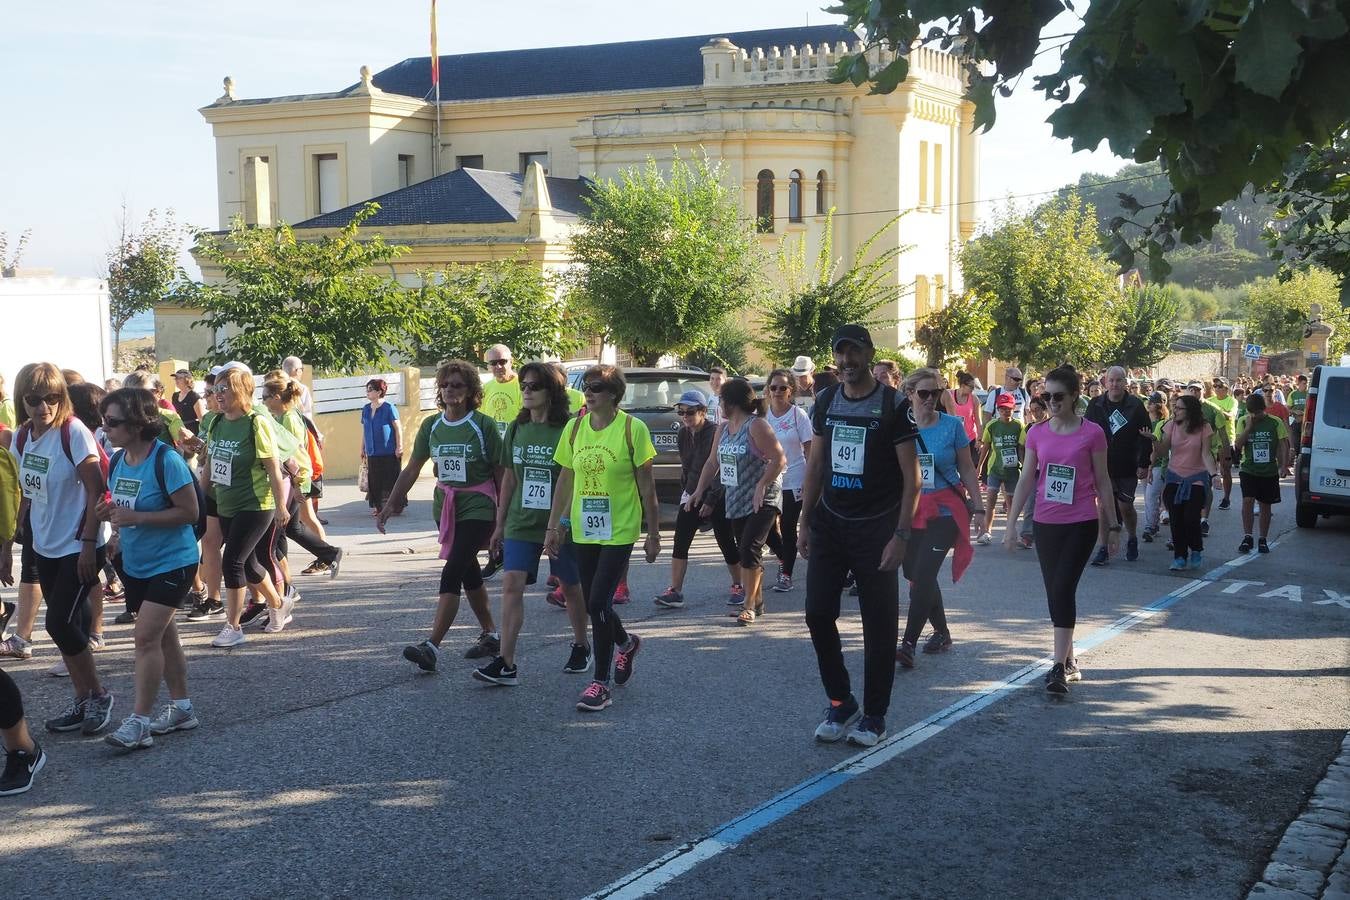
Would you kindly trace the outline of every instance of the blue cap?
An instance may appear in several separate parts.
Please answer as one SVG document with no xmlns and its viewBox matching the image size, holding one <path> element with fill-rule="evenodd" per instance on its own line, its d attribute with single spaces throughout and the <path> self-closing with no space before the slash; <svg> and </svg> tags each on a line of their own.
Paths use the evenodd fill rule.
<svg viewBox="0 0 1350 900">
<path fill-rule="evenodd" d="M 705 409 L 707 405 L 707 396 L 702 392 L 696 389 L 690 389 L 683 393 L 677 402 L 677 405 L 704 407 Z"/>
</svg>

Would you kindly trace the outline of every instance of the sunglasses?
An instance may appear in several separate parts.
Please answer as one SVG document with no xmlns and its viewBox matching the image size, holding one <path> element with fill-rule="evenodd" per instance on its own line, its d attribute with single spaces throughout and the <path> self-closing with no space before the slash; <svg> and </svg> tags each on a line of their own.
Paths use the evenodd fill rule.
<svg viewBox="0 0 1350 900">
<path fill-rule="evenodd" d="M 693 409 L 683 408 L 677 408 L 676 415 L 682 418 L 692 417 L 697 411 Z"/>
<path fill-rule="evenodd" d="M 1044 402 L 1062 402 L 1070 395 L 1066 392 L 1052 392 L 1043 393 L 1040 398 Z"/>
<path fill-rule="evenodd" d="M 1011 377 L 1010 380 L 1014 382 L 1019 382 L 1019 383 L 1023 381 L 1023 377 L 1018 376 L 1020 377 Z"/>
<path fill-rule="evenodd" d="M 520 384 L 520 388 L 522 392 L 535 392 L 544 390 L 544 384 L 539 382 L 528 382 L 522 381 Z"/>
<path fill-rule="evenodd" d="M 605 384 L 597 382 L 583 385 L 582 390 L 584 393 L 595 394 L 608 392 L 609 388 Z"/>
<path fill-rule="evenodd" d="M 467 388 L 467 384 L 461 380 L 456 382 L 447 382 L 438 384 L 438 388 L 441 390 L 464 390 Z"/>
<path fill-rule="evenodd" d="M 58 393 L 43 395 L 35 395 L 29 394 L 24 396 L 24 401 L 28 407 L 36 407 L 44 403 L 51 407 L 55 407 L 59 405 L 62 399 L 62 395 Z"/>
<path fill-rule="evenodd" d="M 107 430 L 120 427 L 126 424 L 128 420 L 124 418 L 117 418 L 105 416 L 102 421 L 105 430 Z"/>
<path fill-rule="evenodd" d="M 510 363 L 510 359 L 500 359 L 498 360 L 488 360 L 487 363 L 490 366 L 494 367 L 501 366 L 505 366 Z"/>
<path fill-rule="evenodd" d="M 221 385 L 206 389 L 208 394 L 223 395 L 229 392 L 229 387 L 226 385 Z"/>
<path fill-rule="evenodd" d="M 935 399 L 941 395 L 942 389 L 915 389 L 913 392 L 920 401 L 927 401 Z"/>
<path fill-rule="evenodd" d="M 789 387 L 785 385 L 774 385 L 769 387 L 768 386 L 768 391 L 774 393 L 781 393 L 789 391 Z"/>
</svg>

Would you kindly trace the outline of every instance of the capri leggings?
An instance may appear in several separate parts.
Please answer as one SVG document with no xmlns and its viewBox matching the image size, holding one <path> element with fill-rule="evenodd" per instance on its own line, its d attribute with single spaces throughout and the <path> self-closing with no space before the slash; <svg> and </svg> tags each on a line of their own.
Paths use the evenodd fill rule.
<svg viewBox="0 0 1350 900">
<path fill-rule="evenodd" d="M 484 584 L 477 556 L 478 552 L 486 546 L 494 527 L 494 522 L 485 520 L 456 520 L 454 538 L 440 577 L 439 593 L 459 596 L 460 592 L 476 590 Z"/>
<path fill-rule="evenodd" d="M 222 568 L 225 587 L 229 589 L 241 589 L 250 584 L 259 584 L 270 579 L 274 581 L 279 579 L 279 568 L 272 554 L 275 542 L 275 513 L 271 510 L 244 510 L 229 516 L 220 516 L 220 525 L 223 538 Z"/>
<path fill-rule="evenodd" d="M 21 583 L 35 585 L 40 583 L 36 559 L 36 551 L 31 547 L 31 539 L 21 547 Z"/>
<path fill-rule="evenodd" d="M 603 683 L 609 683 L 614 646 L 628 643 L 628 636 L 613 608 L 613 595 L 627 568 L 633 549 L 632 544 L 616 546 L 584 543 L 575 543 L 575 548 L 583 594 L 592 624 L 595 664 L 594 679 Z"/>
<path fill-rule="evenodd" d="M 5 730 L 16 727 L 22 720 L 24 715 L 21 694 L 17 685 L 13 680 L 4 670 L 0 668 L 0 730 Z"/>
<path fill-rule="evenodd" d="M 687 512 L 682 505 L 676 516 L 674 542 L 672 559 L 687 560 L 690 547 L 702 520 L 697 510 Z M 730 524 L 724 514 L 720 504 L 716 504 L 711 519 L 714 536 L 726 564 L 732 566 L 739 564 L 739 555 L 735 538 Z"/>
<path fill-rule="evenodd" d="M 783 574 L 789 577 L 793 574 L 797 557 L 798 527 L 802 505 L 802 492 L 798 490 L 783 490 L 782 495 L 782 508 L 777 527 L 769 532 L 767 545 L 781 563 Z"/>
<path fill-rule="evenodd" d="M 39 553 L 34 553 L 41 587 L 47 606 L 45 626 L 47 632 L 64 656 L 76 656 L 88 648 L 92 619 L 90 593 L 98 584 L 82 584 L 78 574 L 79 553 L 57 558 L 48 558 Z M 96 553 L 97 568 L 100 572 L 105 562 L 104 549 L 100 546 Z"/>
<path fill-rule="evenodd" d="M 1035 546 L 1046 590 L 1050 615 L 1054 628 L 1073 628 L 1076 623 L 1076 589 L 1097 540 L 1098 520 L 1094 519 L 1076 523 L 1056 524 L 1033 522 Z"/>
<path fill-rule="evenodd" d="M 307 526 L 300 515 L 300 511 L 302 500 L 298 493 L 292 490 L 288 506 L 289 519 L 285 531 L 277 535 L 277 545 L 276 558 L 281 559 L 287 556 L 287 539 L 292 540 L 319 560 L 326 563 L 333 563 L 339 555 L 338 548 L 326 542 Z"/>
<path fill-rule="evenodd" d="M 958 535 L 955 520 L 949 516 L 936 516 L 929 519 L 925 528 L 914 531 L 907 546 L 907 557 L 903 572 L 910 581 L 910 601 L 904 640 L 911 645 L 916 645 L 925 624 L 931 621 L 935 633 L 948 634 L 948 627 L 938 575 L 949 550 L 955 545 Z"/>
<path fill-rule="evenodd" d="M 729 521 L 737 543 L 739 562 L 742 569 L 754 570 L 761 568 L 763 551 L 765 543 L 777 520 L 778 512 L 776 507 L 766 504 L 758 511 Z"/>
</svg>

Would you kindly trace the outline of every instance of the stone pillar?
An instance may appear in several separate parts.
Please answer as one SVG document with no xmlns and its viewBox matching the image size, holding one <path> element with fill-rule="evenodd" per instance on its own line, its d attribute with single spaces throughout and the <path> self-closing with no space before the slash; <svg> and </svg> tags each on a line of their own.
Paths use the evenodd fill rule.
<svg viewBox="0 0 1350 900">
<path fill-rule="evenodd" d="M 244 169 L 244 219 L 246 224 L 265 228 L 271 227 L 270 184 L 269 162 L 258 156 L 246 157 Z"/>
<path fill-rule="evenodd" d="M 1336 328 L 1322 319 L 1323 309 L 1320 304 L 1313 304 L 1310 308 L 1310 323 L 1301 346 L 1303 353 L 1300 369 L 1310 369 L 1315 366 L 1325 364 L 1336 364 L 1340 361 L 1327 359 L 1330 340 Z"/>
</svg>

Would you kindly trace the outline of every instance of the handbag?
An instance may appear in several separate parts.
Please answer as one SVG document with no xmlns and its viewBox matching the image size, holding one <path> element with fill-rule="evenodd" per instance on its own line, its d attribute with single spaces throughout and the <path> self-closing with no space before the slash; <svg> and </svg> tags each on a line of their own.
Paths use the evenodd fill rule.
<svg viewBox="0 0 1350 900">
<path fill-rule="evenodd" d="M 364 457 L 360 460 L 358 475 L 358 489 L 363 493 L 369 492 L 369 470 L 367 461 Z"/>
</svg>

